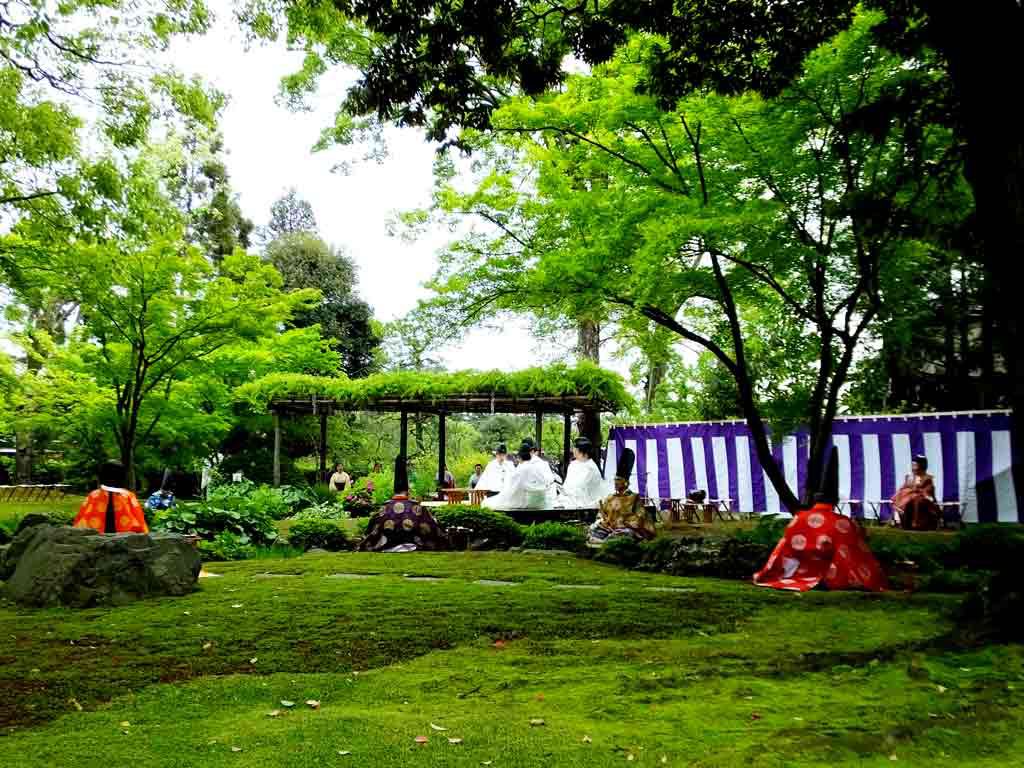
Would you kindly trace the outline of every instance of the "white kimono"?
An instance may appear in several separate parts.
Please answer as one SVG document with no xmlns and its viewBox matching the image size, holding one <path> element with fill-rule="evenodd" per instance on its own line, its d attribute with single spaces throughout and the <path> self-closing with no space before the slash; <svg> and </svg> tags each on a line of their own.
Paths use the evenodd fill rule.
<svg viewBox="0 0 1024 768">
<path fill-rule="evenodd" d="M 516 468 L 509 479 L 505 489 L 496 496 L 486 498 L 483 502 L 484 507 L 500 510 L 541 509 L 550 508 L 553 502 L 553 477 L 549 466 L 541 458 L 535 458 L 529 461 L 523 461 Z"/>
<path fill-rule="evenodd" d="M 504 490 L 514 469 L 511 460 L 506 459 L 501 463 L 497 458 L 493 458 L 488 464 L 476 485 L 474 490 L 495 492 L 499 493 Z"/>
<path fill-rule="evenodd" d="M 558 508 L 571 509 L 592 509 L 597 508 L 600 502 L 607 494 L 604 480 L 595 462 L 589 458 L 583 461 L 573 460 L 569 465 L 566 477 L 557 504 Z"/>
</svg>

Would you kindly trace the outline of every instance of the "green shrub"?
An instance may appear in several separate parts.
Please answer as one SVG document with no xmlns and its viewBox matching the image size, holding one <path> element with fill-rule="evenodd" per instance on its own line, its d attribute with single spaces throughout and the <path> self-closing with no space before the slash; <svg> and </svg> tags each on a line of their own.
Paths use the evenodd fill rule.
<svg viewBox="0 0 1024 768">
<path fill-rule="evenodd" d="M 203 561 L 227 561 L 248 559 L 254 555 L 255 549 L 247 536 L 221 530 L 212 540 L 199 542 L 199 550 Z"/>
<path fill-rule="evenodd" d="M 630 537 L 613 537 L 601 546 L 594 556 L 595 561 L 621 566 L 630 569 L 638 567 L 645 555 L 645 544 Z"/>
<path fill-rule="evenodd" d="M 775 546 L 782 537 L 790 519 L 775 515 L 762 515 L 758 519 L 754 529 L 736 532 L 735 538 L 757 544 Z"/>
<path fill-rule="evenodd" d="M 363 488 L 358 488 L 354 489 L 345 496 L 342 502 L 347 513 L 351 518 L 367 517 L 379 508 L 374 499 L 374 491 L 364 486 Z"/>
<path fill-rule="evenodd" d="M 356 533 L 359 538 L 365 537 L 369 526 L 369 518 L 358 518 L 354 520 Z"/>
<path fill-rule="evenodd" d="M 549 521 L 524 527 L 523 531 L 524 535 L 523 544 L 524 548 L 537 549 L 556 549 L 576 552 L 585 547 L 586 539 L 586 532 L 580 527 L 553 521 Z"/>
<path fill-rule="evenodd" d="M 978 524 L 969 526 L 956 535 L 946 558 L 948 564 L 969 569 L 999 571 L 1019 568 L 1024 559 L 1024 531 L 1017 525 L 994 524 Z"/>
<path fill-rule="evenodd" d="M 335 501 L 325 503 L 319 503 L 315 505 L 307 507 L 296 513 L 292 518 L 297 521 L 313 519 L 339 521 L 347 518 L 348 514 L 345 507 Z"/>
<path fill-rule="evenodd" d="M 510 517 L 502 512 L 465 505 L 446 505 L 435 510 L 435 517 L 443 529 L 458 527 L 465 528 L 471 531 L 471 540 L 486 540 L 491 548 L 506 548 L 520 544 L 523 538 L 523 528 Z"/>
<path fill-rule="evenodd" d="M 210 541 L 222 531 L 246 537 L 253 543 L 258 545 L 271 544 L 278 536 L 274 519 L 256 507 L 246 507 L 235 509 L 219 507 L 209 502 L 199 503 L 180 503 L 171 509 L 161 511 L 154 523 L 154 529 L 196 536 Z"/>
<path fill-rule="evenodd" d="M 305 519 L 294 521 L 289 530 L 288 541 L 291 546 L 305 550 L 316 547 L 331 551 L 338 551 L 350 549 L 351 544 L 345 531 L 339 524 L 331 520 L 319 519 Z"/>
</svg>

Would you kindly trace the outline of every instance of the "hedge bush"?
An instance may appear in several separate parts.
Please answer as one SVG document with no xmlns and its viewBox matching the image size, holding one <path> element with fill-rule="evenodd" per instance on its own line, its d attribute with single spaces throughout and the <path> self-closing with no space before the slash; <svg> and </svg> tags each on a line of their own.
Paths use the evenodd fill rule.
<svg viewBox="0 0 1024 768">
<path fill-rule="evenodd" d="M 524 533 L 522 527 L 506 514 L 497 511 L 465 505 L 447 505 L 436 509 L 435 516 L 441 527 L 446 529 L 457 527 L 466 528 L 471 532 L 470 540 L 480 542 L 486 541 L 487 548 L 506 548 L 517 545 L 522 542 Z"/>
<path fill-rule="evenodd" d="M 295 521 L 291 526 L 288 533 L 288 541 L 292 546 L 306 550 L 313 548 L 319 548 L 331 551 L 341 551 L 351 549 L 351 543 L 344 529 L 336 522 L 330 520 L 310 518 Z"/>
<path fill-rule="evenodd" d="M 211 542 L 219 533 L 226 532 L 247 537 L 253 544 L 264 545 L 274 542 L 278 535 L 275 520 L 258 507 L 245 507 L 241 509 L 222 508 L 203 501 L 203 503 L 180 503 L 171 509 L 161 511 L 154 523 L 153 529 L 198 536 Z"/>
<path fill-rule="evenodd" d="M 255 552 L 255 548 L 248 537 L 227 531 L 222 531 L 208 541 L 200 541 L 198 547 L 203 561 L 224 561 L 243 560 L 251 558 Z"/>
<path fill-rule="evenodd" d="M 523 527 L 523 547 L 531 549 L 553 549 L 577 552 L 585 548 L 586 542 L 586 532 L 580 527 L 553 521 L 548 521 Z"/>
</svg>

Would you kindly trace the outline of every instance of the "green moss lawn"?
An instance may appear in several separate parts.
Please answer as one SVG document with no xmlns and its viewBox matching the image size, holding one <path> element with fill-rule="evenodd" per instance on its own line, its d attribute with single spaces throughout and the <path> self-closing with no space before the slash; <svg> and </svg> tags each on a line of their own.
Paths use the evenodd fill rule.
<svg viewBox="0 0 1024 768">
<path fill-rule="evenodd" d="M 481 766 L 853 766 L 910 765 L 1001 766 L 1024 765 L 1024 648 L 992 645 L 954 651 L 956 598 L 932 595 L 780 594 L 740 583 L 633 573 L 572 558 L 495 553 L 394 555 L 341 554 L 211 565 L 222 577 L 203 579 L 196 594 L 110 609 L 29 611 L 0 602 L 0 766 Z M 477 580 L 511 580 L 515 586 L 479 584 Z"/>
</svg>

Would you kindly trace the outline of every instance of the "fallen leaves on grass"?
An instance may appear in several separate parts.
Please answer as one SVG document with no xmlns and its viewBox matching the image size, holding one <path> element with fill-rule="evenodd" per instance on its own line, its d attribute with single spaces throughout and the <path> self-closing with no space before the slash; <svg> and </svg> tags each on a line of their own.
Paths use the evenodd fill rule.
<svg viewBox="0 0 1024 768">
<path fill-rule="evenodd" d="M 320 707 L 320 700 L 314 700 L 310 699 L 305 702 L 305 704 L 314 710 L 318 710 Z"/>
<path fill-rule="evenodd" d="M 76 710 L 80 712 L 83 711 L 83 706 L 78 702 L 76 698 L 71 698 L 69 701 Z"/>
<path fill-rule="evenodd" d="M 340 750 L 336 753 L 340 756 L 349 756 L 353 753 L 352 752 L 348 750 Z"/>
<path fill-rule="evenodd" d="M 458 745 L 463 743 L 463 739 L 456 737 L 448 737 L 448 744 Z"/>
<path fill-rule="evenodd" d="M 234 746 L 231 747 L 231 752 L 235 753 L 239 753 L 243 751 L 244 750 L 240 747 Z"/>
<path fill-rule="evenodd" d="M 281 710 L 277 709 L 275 709 L 268 712 L 267 711 L 267 716 L 273 718 L 280 716 L 281 712 Z"/>
<path fill-rule="evenodd" d="M 292 708 L 295 706 L 295 702 L 288 700 L 281 700 L 280 702 L 281 706 L 285 707 L 286 708 Z"/>
<path fill-rule="evenodd" d="M 751 714 L 751 720 L 754 721 L 760 720 L 762 716 L 758 712 L 754 712 L 752 713 Z"/>
<path fill-rule="evenodd" d="M 534 718 L 529 721 L 530 727 L 536 727 L 545 726 L 546 724 L 545 720 L 541 718 Z"/>
<path fill-rule="evenodd" d="M 590 735 L 584 735 L 582 738 L 582 743 L 588 743 L 586 744 L 592 743 L 592 738 L 588 736 Z"/>
<path fill-rule="evenodd" d="M 436 731 L 443 732 L 449 730 L 448 728 L 432 723 L 430 723 L 430 728 Z"/>
<path fill-rule="evenodd" d="M 416 744 L 421 745 L 426 745 L 429 740 L 427 736 L 421 736 L 416 736 L 414 740 Z"/>
</svg>

